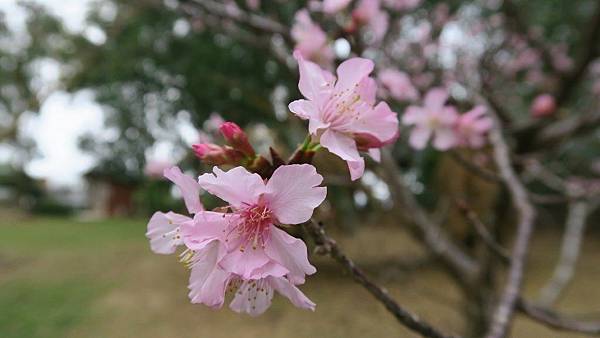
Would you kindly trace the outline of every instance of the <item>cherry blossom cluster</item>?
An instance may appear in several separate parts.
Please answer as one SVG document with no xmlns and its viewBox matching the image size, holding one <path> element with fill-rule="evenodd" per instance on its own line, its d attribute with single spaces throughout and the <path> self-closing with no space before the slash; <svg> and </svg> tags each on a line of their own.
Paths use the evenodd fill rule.
<svg viewBox="0 0 600 338">
<path fill-rule="evenodd" d="M 316 305 L 298 288 L 317 270 L 309 261 L 306 243 L 285 231 L 311 220 L 315 210 L 326 198 L 327 188 L 322 186 L 323 178 L 312 164 L 313 154 L 324 149 L 346 162 L 351 180 L 356 180 L 364 176 L 366 156 L 376 162 L 380 161 L 382 147 L 396 142 L 400 133 L 399 117 L 386 102 L 378 100 L 376 96 L 414 103 L 422 96 L 405 73 L 390 68 L 380 71 L 377 82 L 372 75 L 375 70 L 374 61 L 354 56 L 340 63 L 334 74 L 328 70 L 335 57 L 324 32 L 312 21 L 308 9 L 296 13 L 296 23 L 290 32 L 297 43 L 294 55 L 299 67 L 298 89 L 303 97 L 288 104 L 289 110 L 299 118 L 308 121 L 307 138 L 286 161 L 273 147 L 268 154 L 259 154 L 252 145 L 246 133 L 237 124 L 212 116 L 205 126 L 207 130 L 218 130 L 226 144 L 220 144 L 211 136 L 192 146 L 193 153 L 205 164 L 213 166 L 212 172 L 204 173 L 196 178 L 183 173 L 177 166 L 164 169 L 164 176 L 179 188 L 188 212 L 186 216 L 173 212 L 156 212 L 149 221 L 147 235 L 152 250 L 159 254 L 173 254 L 179 250 L 179 260 L 190 268 L 189 295 L 192 303 L 200 303 L 212 308 L 222 308 L 227 298 L 231 299 L 229 307 L 236 312 L 257 316 L 268 309 L 276 291 L 299 308 L 314 310 Z M 449 93 L 443 88 L 433 88 L 424 97 L 423 106 L 410 105 L 402 117 L 402 123 L 412 128 L 408 144 L 417 149 L 423 149 L 431 138 L 434 149 L 445 150 L 458 146 L 478 148 L 484 145 L 492 120 L 485 115 L 485 107 L 478 106 L 461 115 L 456 108 L 447 103 Z M 374 26 L 383 21 L 381 6 L 398 7 L 415 6 L 419 1 L 372 1 L 362 0 L 353 9 L 348 30 L 360 27 L 377 30 Z M 320 9 L 329 16 L 348 7 L 349 1 L 323 1 Z M 207 211 L 200 198 L 203 193 L 212 194 L 223 202 L 221 206 Z M 157 165 L 150 170 L 154 176 L 161 166 Z"/>
</svg>

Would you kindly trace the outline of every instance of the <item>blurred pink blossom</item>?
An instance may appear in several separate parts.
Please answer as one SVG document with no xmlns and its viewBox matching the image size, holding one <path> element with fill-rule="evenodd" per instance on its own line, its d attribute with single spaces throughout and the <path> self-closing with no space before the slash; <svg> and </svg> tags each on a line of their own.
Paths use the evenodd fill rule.
<svg viewBox="0 0 600 338">
<path fill-rule="evenodd" d="M 566 44 L 559 44 L 557 45 L 551 46 L 552 60 L 554 67 L 560 71 L 563 72 L 569 71 L 573 66 L 574 62 L 572 58 L 568 54 L 568 48 Z"/>
<path fill-rule="evenodd" d="M 533 102 L 531 106 L 531 113 L 533 117 L 539 118 L 546 117 L 553 114 L 556 109 L 556 100 L 552 95 L 548 94 L 541 94 L 536 97 Z"/>
<path fill-rule="evenodd" d="M 163 173 L 165 169 L 172 167 L 173 164 L 167 161 L 151 160 L 146 162 L 146 164 L 144 168 L 144 172 L 145 176 L 146 176 L 153 179 L 158 179 L 163 177 Z"/>
<path fill-rule="evenodd" d="M 458 115 L 454 107 L 445 105 L 448 95 L 447 91 L 442 88 L 433 88 L 426 94 L 423 106 L 409 106 L 403 116 L 402 121 L 405 125 L 413 126 L 409 140 L 410 145 L 414 148 L 420 150 L 425 148 L 430 138 L 433 139 L 433 147 L 439 150 L 447 150 L 455 146 L 458 140 L 454 127 L 458 119 Z"/>
<path fill-rule="evenodd" d="M 347 162 L 352 180 L 360 178 L 364 172 L 364 161 L 358 150 L 367 150 L 377 160 L 379 156 L 379 148 L 386 144 L 394 141 L 398 133 L 398 123 L 397 114 L 384 102 L 375 105 L 376 83 L 369 75 L 372 71 L 374 66 L 371 60 L 360 58 L 353 58 L 345 61 L 337 68 L 337 78 L 332 74 L 322 69 L 317 65 L 304 59 L 300 54 L 296 53 L 300 71 L 299 90 L 306 99 L 297 100 L 289 104 L 289 109 L 301 118 L 309 121 L 309 133 L 318 139 L 321 145 Z"/>
<path fill-rule="evenodd" d="M 386 6 L 391 9 L 396 10 L 410 10 L 420 5 L 422 1 L 423 0 L 384 0 Z"/>
<path fill-rule="evenodd" d="M 376 42 L 381 40 L 387 31 L 389 20 L 388 13 L 380 9 L 380 0 L 360 0 L 352 13 L 352 15 L 355 25 L 360 26 L 367 26 L 370 31 L 373 35 L 373 40 Z"/>
<path fill-rule="evenodd" d="M 329 44 L 325 32 L 316 24 L 311 19 L 309 13 L 306 9 L 302 9 L 295 14 L 295 20 L 291 32 L 292 37 L 296 43 L 295 48 L 304 58 L 311 60 L 327 68 L 332 62 L 335 56 L 333 50 Z"/>
<path fill-rule="evenodd" d="M 328 14 L 334 14 L 344 9 L 349 5 L 352 0 L 323 0 L 323 12 L 327 13 Z"/>
<path fill-rule="evenodd" d="M 409 77 L 406 73 L 393 69 L 389 68 L 379 72 L 379 80 L 383 86 L 389 93 L 391 97 L 399 101 L 413 101 L 419 98 L 418 90 L 413 86 Z"/>
<path fill-rule="evenodd" d="M 493 122 L 491 118 L 485 115 L 486 111 L 486 107 L 482 106 L 476 106 L 471 110 L 461 115 L 458 119 L 456 125 L 456 130 L 458 138 L 458 145 L 473 148 L 481 148 L 486 142 L 485 136 L 492 127 Z"/>
<path fill-rule="evenodd" d="M 216 132 L 225 121 L 224 119 L 219 113 L 213 112 L 205 122 L 204 121 L 203 128 L 204 130 L 209 133 Z"/>
</svg>

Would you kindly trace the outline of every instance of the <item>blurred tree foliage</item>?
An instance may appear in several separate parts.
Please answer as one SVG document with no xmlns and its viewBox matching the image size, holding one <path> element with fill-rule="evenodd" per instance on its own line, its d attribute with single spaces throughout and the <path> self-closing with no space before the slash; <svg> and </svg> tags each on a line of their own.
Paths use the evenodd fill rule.
<svg viewBox="0 0 600 338">
<path fill-rule="evenodd" d="M 263 46 L 248 46 L 225 35 L 203 29 L 201 22 L 190 22 L 168 2 L 149 0 L 135 2 L 116 0 L 98 2 L 89 17 L 89 24 L 96 30 L 100 30 L 106 35 L 98 41 L 79 35 L 69 36 L 73 47 L 63 60 L 71 69 L 66 79 L 67 89 L 74 91 L 88 87 L 95 92 L 97 101 L 104 106 L 107 114 L 106 124 L 117 136 L 108 140 L 87 138 L 82 143 L 84 148 L 97 154 L 106 170 L 123 174 L 139 175 L 142 171 L 145 151 L 158 139 L 181 142 L 176 135 L 177 123 L 186 120 L 199 129 L 212 112 L 220 112 L 224 117 L 242 124 L 262 122 L 272 126 L 275 118 L 270 98 L 276 85 L 293 83 L 295 75 L 275 60 Z"/>
<path fill-rule="evenodd" d="M 0 12 L 0 142 L 5 145 L 10 145 L 17 150 L 28 151 L 31 147 L 31 143 L 19 134 L 19 123 L 22 116 L 27 113 L 37 113 L 40 107 L 40 103 L 49 92 L 49 88 L 44 87 L 40 77 L 39 68 L 43 62 L 48 62 L 50 55 L 61 54 L 64 49 L 64 30 L 60 21 L 54 17 L 46 13 L 41 6 L 24 1 L 21 5 L 27 16 L 24 31 L 18 32 L 10 29 L 6 22 L 6 13 Z"/>
</svg>

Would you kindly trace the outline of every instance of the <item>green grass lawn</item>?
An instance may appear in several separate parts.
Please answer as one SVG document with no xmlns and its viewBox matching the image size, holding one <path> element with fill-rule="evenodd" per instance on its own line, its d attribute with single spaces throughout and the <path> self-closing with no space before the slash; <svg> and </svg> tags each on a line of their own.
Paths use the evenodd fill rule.
<svg viewBox="0 0 600 338">
<path fill-rule="evenodd" d="M 292 337 L 417 337 L 396 323 L 390 315 L 361 288 L 350 281 L 336 265 L 324 257 L 312 258 L 319 271 L 302 288 L 318 305 L 314 313 L 296 309 L 281 298 L 277 298 L 269 311 L 257 319 L 233 313 L 227 309 L 215 311 L 187 302 L 187 272 L 174 256 L 159 256 L 151 253 L 144 235 L 146 224 L 142 221 L 120 220 L 81 222 L 64 219 L 23 219 L 0 222 L 0 338 L 84 338 L 143 337 L 147 338 Z M 439 271 L 431 267 L 409 273 L 384 263 L 397 258 L 408 260 L 423 254 L 398 228 L 372 226 L 360 231 L 355 236 L 339 238 L 340 244 L 402 303 L 440 327 L 460 331 L 463 326 L 460 314 L 461 305 L 457 292 Z M 600 270 L 596 262 L 600 248 L 593 244 L 585 246 L 585 256 L 580 265 L 581 275 L 569 292 L 569 302 L 560 305 L 573 313 L 599 311 L 600 295 L 597 285 L 600 280 Z M 536 242 L 531 260 L 533 269 L 528 279 L 528 291 L 534 292 L 548 276 L 556 247 L 556 237 L 544 238 Z M 570 334 L 560 335 L 520 318 L 512 337 L 583 337 Z"/>
</svg>

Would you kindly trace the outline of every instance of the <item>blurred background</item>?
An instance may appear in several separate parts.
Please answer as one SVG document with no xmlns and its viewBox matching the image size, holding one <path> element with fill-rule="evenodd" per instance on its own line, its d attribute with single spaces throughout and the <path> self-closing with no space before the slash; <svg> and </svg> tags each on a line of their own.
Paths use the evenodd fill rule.
<svg viewBox="0 0 600 338">
<path fill-rule="evenodd" d="M 162 178 L 162 169 L 176 164 L 196 174 L 206 170 L 190 152 L 192 143 L 220 141 L 217 128 L 223 120 L 234 121 L 247 129 L 253 144 L 264 155 L 272 144 L 285 155 L 306 137 L 305 123 L 290 114 L 286 104 L 299 97 L 294 60 L 278 57 L 276 51 L 286 46 L 283 36 L 268 37 L 266 46 L 259 31 L 235 31 L 239 27 L 220 26 L 209 16 L 195 16 L 177 0 L 0 0 L 0 338 L 85 337 L 417 337 L 396 323 L 393 317 L 326 257 L 311 257 L 319 271 L 302 289 L 318 305 L 315 313 L 299 311 L 281 299 L 261 318 L 249 318 L 227 310 L 215 311 L 189 304 L 186 287 L 188 271 L 173 258 L 153 255 L 144 236 L 147 219 L 156 210 L 184 210 L 176 189 Z M 408 307 L 439 326 L 460 332 L 466 327 L 462 295 L 430 257 L 410 237 L 389 211 L 395 208 L 389 190 L 373 164 L 360 181 L 349 184 L 344 163 L 322 153 L 315 161 L 329 184 L 329 200 L 317 213 L 352 257 Z M 463 80 L 477 70 L 460 53 L 482 55 L 494 39 L 499 1 L 427 1 L 417 9 L 406 10 L 402 33 L 414 40 L 431 13 L 447 13 L 442 25 L 429 27 L 439 42 L 437 71 L 426 72 L 451 88 L 453 99 L 459 106 L 468 89 Z M 393 153 L 406 169 L 404 178 L 424 206 L 439 207 L 450 214 L 443 226 L 466 247 L 472 247 L 473 236 L 462 218 L 452 212 L 454 202 L 440 199 L 441 194 L 464 197 L 480 210 L 493 204 L 499 189 L 465 171 L 446 154 L 430 149 L 415 153 L 406 146 L 405 132 Z M 589 216 L 590 228 L 573 283 L 560 305 L 577 318 L 600 318 L 600 264 L 600 237 L 594 226 L 600 217 L 596 211 Z M 563 65 L 569 62 L 567 42 L 583 44 L 573 26 L 581 23 L 595 1 L 523 0 L 532 22 L 556 48 L 567 50 Z M 528 120 L 530 103 L 547 85 L 535 59 L 527 60 L 527 52 L 510 50 L 496 60 L 507 72 L 496 83 L 500 93 L 513 80 L 521 98 L 506 101 L 515 120 Z M 534 242 L 526 288 L 533 296 L 552 273 L 560 243 L 566 205 L 557 203 L 543 209 L 537 237 Z M 584 137 L 562 143 L 546 160 L 558 174 L 600 178 L 600 135 L 597 128 Z M 263 1 L 258 7 L 290 28 L 306 1 Z M 575 107 L 599 107 L 600 66 L 586 73 L 588 92 L 576 94 Z M 560 334 L 519 317 L 513 337 L 581 337 L 574 334 Z M 331 39 L 336 61 L 348 58 L 352 42 L 340 35 Z M 489 152 L 484 150 L 476 160 L 489 164 Z M 400 113 L 409 102 L 395 102 L 394 107 Z M 240 7 L 252 11 L 254 5 L 238 0 Z M 377 60 L 377 54 L 367 48 L 362 54 Z M 423 78 L 422 93 L 432 82 Z"/>
</svg>

